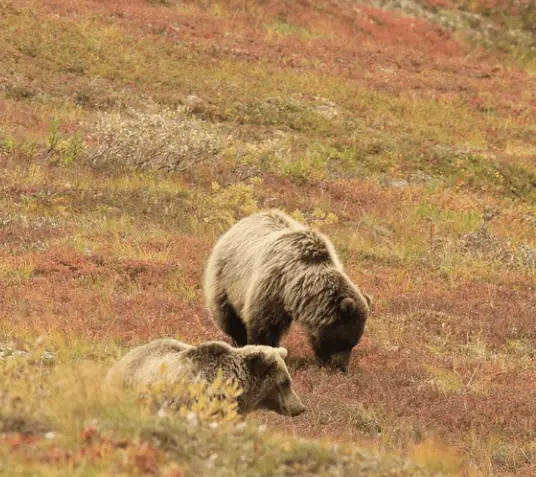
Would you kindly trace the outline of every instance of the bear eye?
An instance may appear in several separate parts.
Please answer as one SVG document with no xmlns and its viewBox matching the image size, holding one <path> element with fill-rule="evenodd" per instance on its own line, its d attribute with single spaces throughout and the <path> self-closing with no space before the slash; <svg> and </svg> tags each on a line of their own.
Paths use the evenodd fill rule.
<svg viewBox="0 0 536 477">
<path fill-rule="evenodd" d="M 279 383 L 279 387 L 283 389 L 287 389 L 290 388 L 291 384 L 289 379 L 287 378 L 285 379 L 284 379 Z"/>
</svg>

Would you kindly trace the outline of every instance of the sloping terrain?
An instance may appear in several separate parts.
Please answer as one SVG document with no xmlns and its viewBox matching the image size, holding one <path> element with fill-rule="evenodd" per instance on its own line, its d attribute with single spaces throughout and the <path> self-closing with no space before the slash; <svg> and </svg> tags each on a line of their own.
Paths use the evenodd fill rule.
<svg viewBox="0 0 536 477">
<path fill-rule="evenodd" d="M 213 326 L 203 305 L 200 284 L 204 263 L 216 238 L 242 216 L 265 208 L 278 207 L 331 236 L 352 278 L 374 297 L 374 309 L 346 376 L 317 369 L 304 333 L 296 327 L 286 339 L 291 373 L 308 412 L 292 420 L 264 412 L 249 416 L 247 421 L 299 438 L 321 438 L 367 450 L 409 456 L 428 470 L 455 474 L 531 476 L 536 470 L 536 76 L 535 5 L 529 0 L 282 1 L 68 0 L 0 0 L 0 344 L 45 335 L 65 349 L 62 366 L 90 360 L 104 366 L 122 349 L 165 334 L 192 342 L 226 338 Z M 71 476 L 77 461 L 58 459 L 52 468 Z M 11 475 L 25 475 L 27 453 L 22 452 Z M 2 460 L 10 453 L 9 433 L 0 438 Z M 167 475 L 164 468 L 140 465 L 137 471 Z M 265 468 L 259 475 L 290 475 L 287 470 Z M 73 436 L 89 425 L 82 419 L 73 421 Z M 103 475 L 110 471 L 107 462 L 99 464 Z M 239 466 L 222 475 L 241 475 Z M 140 427 L 132 426 L 130 436 L 139 436 Z M 303 450 L 302 461 L 317 451 Z"/>
</svg>

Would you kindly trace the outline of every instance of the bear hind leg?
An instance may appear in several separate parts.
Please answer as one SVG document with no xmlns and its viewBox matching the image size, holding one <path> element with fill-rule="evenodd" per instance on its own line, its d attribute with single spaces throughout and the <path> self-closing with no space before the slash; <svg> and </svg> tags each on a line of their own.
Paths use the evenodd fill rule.
<svg viewBox="0 0 536 477">
<path fill-rule="evenodd" d="M 218 305 L 217 310 L 217 321 L 221 329 L 229 336 L 233 339 L 235 346 L 242 347 L 246 345 L 248 340 L 246 328 L 235 309 L 226 299 L 222 299 Z"/>
</svg>

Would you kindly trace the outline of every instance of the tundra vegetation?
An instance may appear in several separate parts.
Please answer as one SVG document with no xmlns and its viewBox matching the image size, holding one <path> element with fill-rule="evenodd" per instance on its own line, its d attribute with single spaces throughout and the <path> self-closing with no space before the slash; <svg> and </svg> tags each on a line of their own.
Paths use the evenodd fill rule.
<svg viewBox="0 0 536 477">
<path fill-rule="evenodd" d="M 171 477 L 198 475 L 411 475 L 532 476 L 536 471 L 536 111 L 536 11 L 531 0 L 280 1 L 276 0 L 118 0 L 110 3 L 91 0 L 0 0 L 0 367 L 0 473 L 6 475 L 157 475 Z M 102 393 L 97 383 L 113 360 L 134 345 L 167 335 L 193 344 L 225 337 L 212 324 L 203 305 L 200 283 L 205 261 L 217 237 L 241 217 L 274 206 L 325 232 L 333 241 L 352 278 L 375 299 L 363 340 L 353 353 L 348 376 L 315 367 L 304 331 L 296 328 L 284 340 L 294 385 L 308 412 L 293 419 L 262 412 L 238 419 L 231 401 L 212 398 L 238 392 L 222 381 L 215 388 L 183 386 L 171 391 L 195 399 L 174 416 L 159 408 L 150 392 L 119 397 Z"/>
</svg>

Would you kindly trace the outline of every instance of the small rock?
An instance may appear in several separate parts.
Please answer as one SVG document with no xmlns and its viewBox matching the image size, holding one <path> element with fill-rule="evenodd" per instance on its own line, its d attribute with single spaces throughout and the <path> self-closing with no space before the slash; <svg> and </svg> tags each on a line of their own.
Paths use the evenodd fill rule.
<svg viewBox="0 0 536 477">
<path fill-rule="evenodd" d="M 190 111 L 194 112 L 199 111 L 204 104 L 204 102 L 201 98 L 196 95 L 188 95 L 184 103 Z"/>
<path fill-rule="evenodd" d="M 331 103 L 332 104 L 325 104 L 317 105 L 313 108 L 313 111 L 329 120 L 333 119 L 341 114 L 339 110 L 335 104 Z"/>
<path fill-rule="evenodd" d="M 186 419 L 187 423 L 193 426 L 197 426 L 199 422 L 197 416 L 194 412 L 190 412 L 186 417 Z"/>
<path fill-rule="evenodd" d="M 388 187 L 397 188 L 409 187 L 409 183 L 407 180 L 403 179 L 397 179 L 387 178 L 382 181 L 382 184 Z"/>
<path fill-rule="evenodd" d="M 50 351 L 45 351 L 41 356 L 41 361 L 43 361 L 47 362 L 47 364 L 51 363 L 54 361 L 54 357 L 53 353 L 49 352 Z"/>
<path fill-rule="evenodd" d="M 434 178 L 432 176 L 421 171 L 417 171 L 411 175 L 410 179 L 412 183 L 423 185 L 428 185 L 433 183 L 434 182 Z"/>
<path fill-rule="evenodd" d="M 237 424 L 236 427 L 237 430 L 243 430 L 245 429 L 247 424 L 245 423 L 247 422 L 241 422 Z"/>
<path fill-rule="evenodd" d="M 385 227 L 381 225 L 374 225 L 373 228 L 374 233 L 378 235 L 378 236 L 385 237 L 392 235 L 393 232 L 386 227 Z"/>
<path fill-rule="evenodd" d="M 271 104 L 278 104 L 282 102 L 282 99 L 279 97 L 271 97 L 267 99 L 266 98 L 266 103 Z"/>
<path fill-rule="evenodd" d="M 216 462 L 217 458 L 218 458 L 218 454 L 213 454 L 209 456 L 208 461 L 207 463 L 209 467 L 213 467 Z"/>
</svg>

